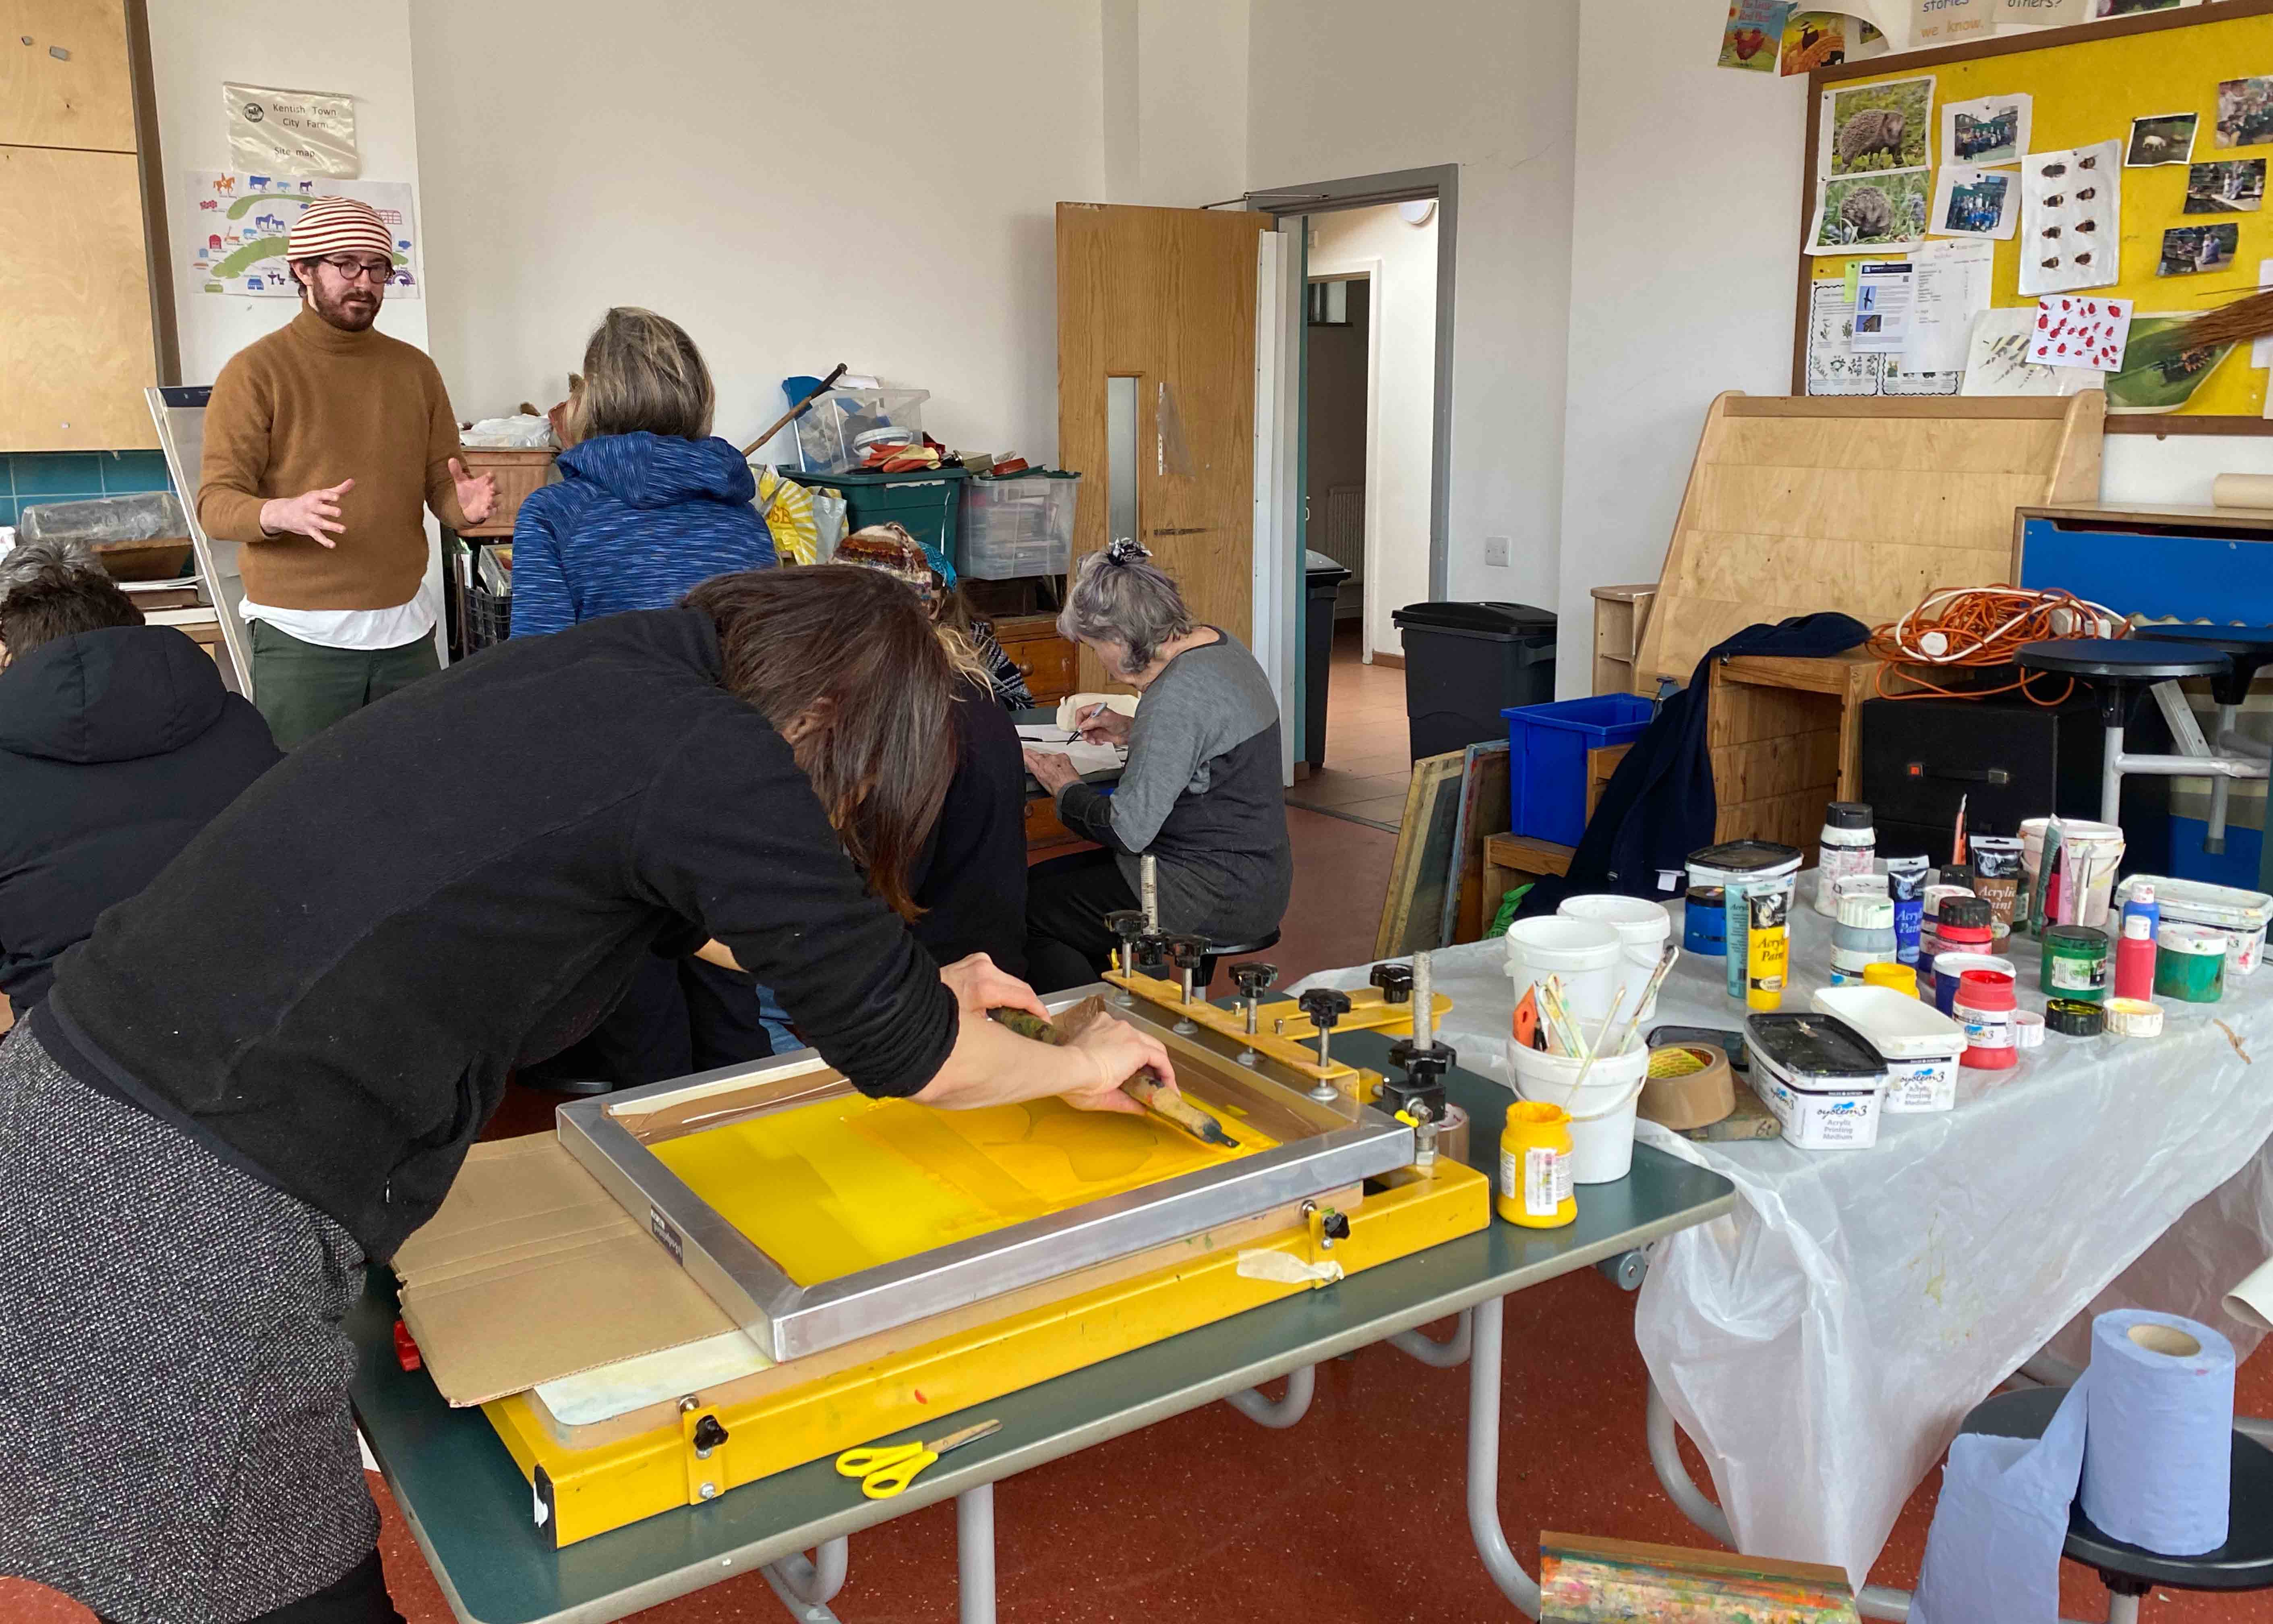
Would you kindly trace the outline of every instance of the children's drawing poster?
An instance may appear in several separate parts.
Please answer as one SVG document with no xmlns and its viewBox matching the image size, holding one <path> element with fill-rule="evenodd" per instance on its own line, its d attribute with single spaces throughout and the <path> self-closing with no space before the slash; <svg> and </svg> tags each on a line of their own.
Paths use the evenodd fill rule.
<svg viewBox="0 0 2273 1624">
<path fill-rule="evenodd" d="M 226 171 L 191 171 L 189 176 L 192 201 L 173 222 L 175 251 L 186 256 L 203 291 L 210 294 L 296 298 L 297 291 L 284 257 L 290 228 L 305 205 L 322 196 L 345 197 L 371 205 L 394 234 L 396 272 L 386 293 L 388 298 L 419 298 L 421 271 L 411 187 L 408 183 L 296 177 Z"/>
</svg>

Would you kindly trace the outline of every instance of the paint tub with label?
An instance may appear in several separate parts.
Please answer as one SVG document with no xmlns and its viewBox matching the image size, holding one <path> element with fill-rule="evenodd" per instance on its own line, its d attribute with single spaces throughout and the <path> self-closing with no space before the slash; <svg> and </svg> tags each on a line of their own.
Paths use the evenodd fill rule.
<svg viewBox="0 0 2273 1624">
<path fill-rule="evenodd" d="M 1540 1229 L 1564 1227 L 1576 1220 L 1576 1202 L 1571 1177 L 1572 1143 L 1568 1114 L 1553 1105 L 1519 1101 L 1510 1105 L 1500 1144 L 1500 1171 L 1495 1205 L 1501 1217 L 1519 1226 Z"/>
<path fill-rule="evenodd" d="M 2014 978 L 2009 973 L 1969 968 L 1960 975 L 1949 1014 L 1964 1030 L 1967 1043 L 1960 1062 L 1964 1067 L 1999 1071 L 2014 1065 L 2017 1058 L 2014 1017 L 2015 1011 Z"/>
<path fill-rule="evenodd" d="M 2207 926 L 2227 932 L 2231 938 L 2224 974 L 2228 982 L 2247 978 L 2254 972 L 2262 955 L 2269 921 L 2273 921 L 2273 897 L 2263 892 L 2181 879 L 2137 874 L 2126 879 L 2117 892 L 2117 902 L 2127 901 L 2139 887 L 2151 887 L 2159 905 L 2161 921 Z"/>
<path fill-rule="evenodd" d="M 1969 843 L 1973 861 L 1976 894 L 1990 902 L 1992 911 L 1992 928 L 1999 935 L 2010 934 L 2023 877 L 2023 841 L 2018 837 L 1981 835 L 1971 837 Z"/>
<path fill-rule="evenodd" d="M 2096 928 L 2071 925 L 2049 925 L 2043 934 L 2040 989 L 2052 998 L 2098 1002 L 2107 995 L 2109 943 L 2105 931 Z"/>
<path fill-rule="evenodd" d="M 2190 1003 L 2214 1003 L 2222 999 L 2226 955 L 2232 941 L 2225 932 L 2198 925 L 2166 921 L 2155 934 L 2156 955 L 2153 989 L 2157 997 Z"/>
<path fill-rule="evenodd" d="M 1894 923 L 1895 904 L 1884 895 L 1848 891 L 1840 896 L 1838 920 L 1833 928 L 1832 973 L 1834 986 L 1861 986 L 1870 966 L 1896 962 L 1896 935 Z"/>
<path fill-rule="evenodd" d="M 1783 1139 L 1802 1149 L 1864 1149 L 1876 1144 L 1886 1086 L 1886 1062 L 1866 1040 L 1837 1018 L 1812 1012 L 1750 1015 L 1746 1023 L 1746 1047 L 1752 1060 L 1749 1079 L 1755 1092 L 1778 1120 Z"/>
<path fill-rule="evenodd" d="M 1724 888 L 1731 877 L 1783 878 L 1788 903 L 1797 890 L 1797 876 L 1804 855 L 1797 847 L 1766 841 L 1741 840 L 1707 846 L 1691 853 L 1687 861 L 1687 889 L 1683 944 L 1686 951 L 1714 957 L 1726 952 Z"/>
<path fill-rule="evenodd" d="M 1976 969 L 1993 971 L 2012 977 L 2016 975 L 2014 961 L 2005 956 L 1968 952 L 1946 952 L 1937 956 L 1934 964 L 1933 1004 L 1945 1014 L 1952 1013 L 1954 999 L 1962 974 L 1968 970 Z"/>
<path fill-rule="evenodd" d="M 1959 1058 L 1968 1044 L 1964 1029 L 1954 1020 L 1913 998 L 1887 988 L 1864 986 L 1819 989 L 1811 997 L 1814 1010 L 1841 1020 L 1870 1044 L 1886 1062 L 1887 1086 L 1883 1109 L 1892 1114 L 1945 1111 L 1954 1106 Z"/>
<path fill-rule="evenodd" d="M 1864 986 L 1892 989 L 1903 996 L 1914 1000 L 1919 999 L 1919 986 L 1917 967 L 1898 962 L 1892 964 L 1873 964 L 1865 968 L 1863 977 Z"/>
<path fill-rule="evenodd" d="M 1638 1102 L 1648 1075 L 1651 1051 L 1638 1035 L 1622 1055 L 1602 1056 L 1589 1067 L 1586 1060 L 1511 1045 L 1507 1052 L 1512 1086 L 1520 1099 L 1555 1106 L 1567 1114 L 1572 1147 L 1572 1179 L 1584 1184 L 1617 1182 L 1631 1171 Z"/>
<path fill-rule="evenodd" d="M 1871 875 L 1874 865 L 1876 839 L 1871 808 L 1865 803 L 1837 801 L 1828 804 L 1819 838 L 1819 865 L 1814 906 L 1819 914 L 1835 918 L 1838 882 L 1846 877 Z"/>
</svg>

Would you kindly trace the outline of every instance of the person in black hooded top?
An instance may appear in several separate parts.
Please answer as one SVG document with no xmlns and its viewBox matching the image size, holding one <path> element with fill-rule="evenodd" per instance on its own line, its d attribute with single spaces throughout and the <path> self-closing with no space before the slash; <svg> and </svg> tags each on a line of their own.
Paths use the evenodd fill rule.
<svg viewBox="0 0 2273 1624">
<path fill-rule="evenodd" d="M 281 758 L 265 720 L 249 702 L 225 690 L 211 658 L 177 628 L 151 626 L 85 548 L 52 542 L 24 542 L 0 560 L 0 987 L 19 1019 L 46 995 L 56 958 L 89 935 L 103 909 L 135 894 L 249 784 Z"/>
</svg>

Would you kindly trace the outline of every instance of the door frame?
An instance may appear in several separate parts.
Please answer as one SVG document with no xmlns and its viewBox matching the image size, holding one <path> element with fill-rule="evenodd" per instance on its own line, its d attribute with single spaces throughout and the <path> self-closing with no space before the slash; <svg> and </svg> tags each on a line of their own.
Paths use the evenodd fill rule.
<svg viewBox="0 0 2273 1624">
<path fill-rule="evenodd" d="M 1249 208 L 1287 218 L 1431 198 L 1437 205 L 1437 247 L 1435 365 L 1429 529 L 1429 590 L 1433 598 L 1449 596 L 1448 521 L 1450 500 L 1459 166 L 1455 163 L 1250 191 L 1244 199 Z M 1307 327 L 1301 342 L 1302 364 L 1295 369 L 1294 387 L 1299 391 L 1307 385 Z M 1298 552 L 1304 540 L 1298 514 L 1294 543 Z M 1307 249 L 1307 218 L 1302 240 Z"/>
<path fill-rule="evenodd" d="M 1324 273 L 1306 268 L 1306 288 L 1324 282 L 1364 280 L 1369 286 L 1364 420 L 1364 436 L 1367 478 L 1362 541 L 1362 571 L 1360 626 L 1362 655 L 1364 663 L 1373 663 L 1375 650 L 1371 639 L 1377 585 L 1377 551 L 1380 544 L 1379 481 L 1375 477 L 1381 458 L 1378 396 L 1382 323 L 1379 313 L 1379 295 L 1384 277 L 1384 261 L 1378 255 L 1354 259 L 1355 270 Z M 1307 499 L 1308 472 L 1308 320 L 1304 336 L 1303 500 Z M 1307 548 L 1308 507 L 1303 509 L 1302 542 Z"/>
</svg>

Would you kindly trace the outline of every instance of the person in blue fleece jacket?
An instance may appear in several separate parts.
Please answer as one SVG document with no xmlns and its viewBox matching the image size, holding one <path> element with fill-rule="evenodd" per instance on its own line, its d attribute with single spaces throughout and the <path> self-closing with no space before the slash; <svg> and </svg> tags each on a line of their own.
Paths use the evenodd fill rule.
<svg viewBox="0 0 2273 1624">
<path fill-rule="evenodd" d="M 671 606 L 699 582 L 717 575 L 770 567 L 776 561 L 772 538 L 754 506 L 755 478 L 731 444 L 710 434 L 716 388 L 693 340 L 673 322 L 648 310 L 620 306 L 609 311 L 587 345 L 581 383 L 565 414 L 570 443 L 558 461 L 561 479 L 523 500 L 514 526 L 511 631 L 514 636 L 546 634 L 605 613 Z"/>
</svg>

